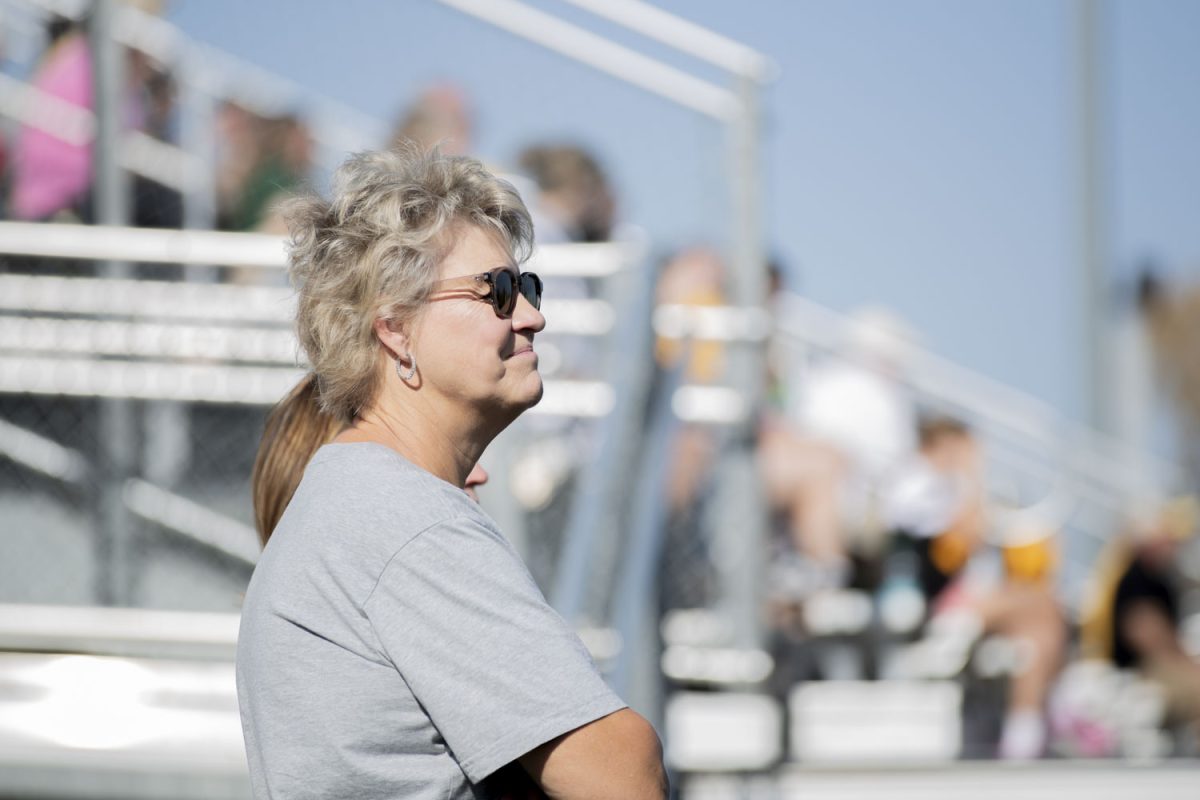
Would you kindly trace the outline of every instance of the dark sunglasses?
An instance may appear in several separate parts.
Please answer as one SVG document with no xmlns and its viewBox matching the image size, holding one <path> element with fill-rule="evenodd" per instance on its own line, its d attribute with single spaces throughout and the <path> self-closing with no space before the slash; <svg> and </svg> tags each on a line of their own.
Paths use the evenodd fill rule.
<svg viewBox="0 0 1200 800">
<path fill-rule="evenodd" d="M 437 281 L 434 285 L 459 284 L 465 286 L 473 286 L 482 283 L 488 287 L 484 294 L 472 293 L 478 300 L 489 300 L 499 318 L 511 318 L 515 310 L 519 293 L 536 309 L 540 309 L 543 286 L 541 279 L 533 272 L 518 273 L 512 266 L 503 266 L 484 273 Z"/>
</svg>

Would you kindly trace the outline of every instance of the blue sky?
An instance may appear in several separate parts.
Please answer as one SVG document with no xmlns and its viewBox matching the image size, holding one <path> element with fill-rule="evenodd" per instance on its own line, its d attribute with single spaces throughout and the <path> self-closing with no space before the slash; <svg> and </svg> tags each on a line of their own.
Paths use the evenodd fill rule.
<svg viewBox="0 0 1200 800">
<path fill-rule="evenodd" d="M 825 0 L 780 1 L 672 0 L 658 5 L 769 54 L 781 70 L 764 94 L 764 163 L 768 247 L 794 271 L 804 294 L 840 310 L 882 303 L 908 319 L 931 349 L 1032 393 L 1076 417 L 1084 413 L 1079 259 L 1076 4 L 1075 0 Z M 465 86 L 476 108 L 478 152 L 493 163 L 509 163 L 524 143 L 567 138 L 588 145 L 604 160 L 620 190 L 622 217 L 646 228 L 661 249 L 701 240 L 720 243 L 728 212 L 723 133 L 713 122 L 427 0 L 319 2 L 315 0 L 175 0 L 167 17 L 194 36 L 389 122 L 430 79 L 451 79 Z M 1105 28 L 1106 117 L 1102 131 L 1109 268 L 1114 281 L 1128 277 L 1139 258 L 1155 255 L 1170 274 L 1200 279 L 1200 48 L 1200 3 L 1183 0 L 1106 0 L 1099 5 Z M 553 0 L 531 2 L 717 82 L 721 74 Z"/>
</svg>

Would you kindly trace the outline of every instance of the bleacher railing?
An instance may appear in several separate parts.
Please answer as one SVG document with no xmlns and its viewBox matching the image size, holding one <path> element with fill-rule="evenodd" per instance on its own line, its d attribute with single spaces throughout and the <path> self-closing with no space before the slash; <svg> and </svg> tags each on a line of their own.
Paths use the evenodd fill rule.
<svg viewBox="0 0 1200 800">
<path fill-rule="evenodd" d="M 241 281 L 249 270 L 253 284 L 203 283 L 163 280 L 0 274 L 0 393 L 97 397 L 271 406 L 305 373 L 291 325 L 294 299 L 281 272 L 286 264 L 283 239 L 266 235 L 0 222 L 0 255 L 59 259 L 104 259 L 164 265 L 237 263 Z M 123 491 L 124 502 L 138 515 L 251 564 L 258 546 L 249 527 L 140 478 L 130 478 Z M 644 248 L 637 243 L 540 246 L 529 265 L 544 275 L 611 279 L 640 265 Z M 0 454 L 37 471 L 78 485 L 95 473 L 79 451 L 9 423 L 0 426 Z M 597 379 L 547 379 L 545 397 L 532 413 L 597 419 L 610 414 L 622 393 L 623 384 Z M 609 300 L 582 298 L 560 301 L 548 296 L 543 307 L 551 329 L 550 336 L 607 337 L 618 316 Z M 500 473 L 495 483 L 508 486 L 508 475 Z"/>
</svg>

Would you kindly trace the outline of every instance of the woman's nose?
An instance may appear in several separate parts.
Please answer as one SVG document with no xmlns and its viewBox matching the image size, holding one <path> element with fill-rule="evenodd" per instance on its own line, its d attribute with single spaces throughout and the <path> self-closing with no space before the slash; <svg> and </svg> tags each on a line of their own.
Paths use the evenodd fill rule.
<svg viewBox="0 0 1200 800">
<path fill-rule="evenodd" d="M 523 296 L 519 295 L 512 317 L 514 330 L 530 330 L 534 332 L 538 332 L 544 329 L 546 324 L 544 315 Z"/>
</svg>

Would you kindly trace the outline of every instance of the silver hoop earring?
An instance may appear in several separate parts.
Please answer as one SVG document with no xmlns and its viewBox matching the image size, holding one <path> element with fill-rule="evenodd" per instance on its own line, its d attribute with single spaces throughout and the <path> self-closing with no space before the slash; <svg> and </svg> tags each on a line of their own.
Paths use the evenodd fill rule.
<svg viewBox="0 0 1200 800">
<path fill-rule="evenodd" d="M 395 361 L 395 369 L 400 380 L 406 383 L 412 380 L 416 376 L 417 367 L 415 358 L 411 353 L 407 353 L 406 355 L 411 364 L 411 368 L 407 372 L 403 370 L 401 361 L 398 357 Z"/>
</svg>

